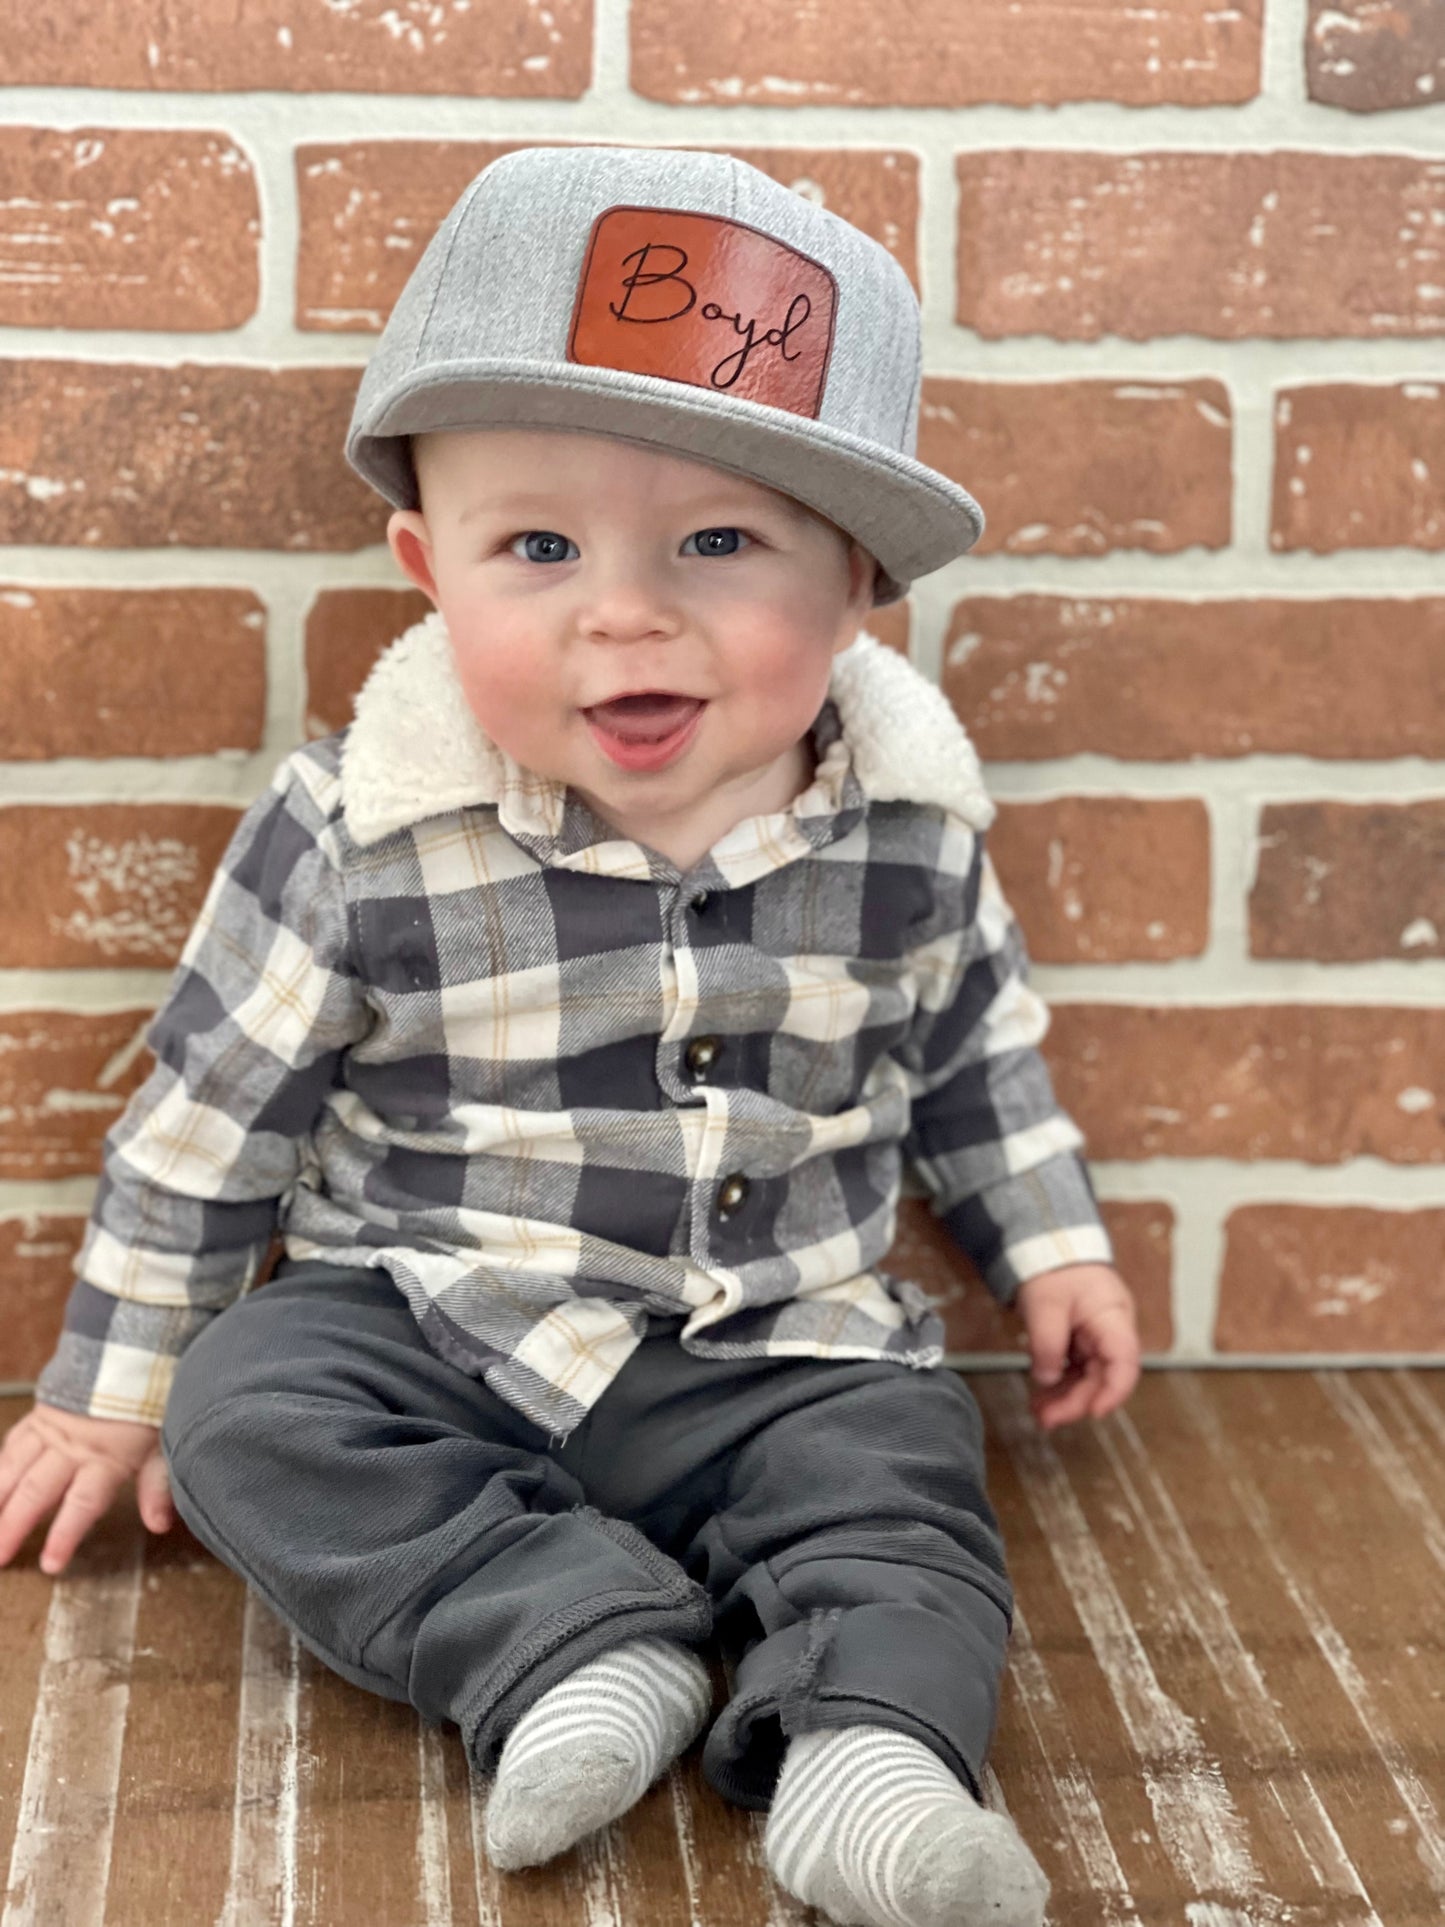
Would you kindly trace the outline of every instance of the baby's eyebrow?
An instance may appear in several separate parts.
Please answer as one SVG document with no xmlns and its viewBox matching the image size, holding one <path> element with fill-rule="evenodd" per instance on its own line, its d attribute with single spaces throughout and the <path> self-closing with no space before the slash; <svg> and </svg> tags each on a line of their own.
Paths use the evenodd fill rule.
<svg viewBox="0 0 1445 1927">
<path fill-rule="evenodd" d="M 490 513 L 500 513 L 530 505 L 550 506 L 553 499 L 542 495 L 526 494 L 515 494 L 497 498 L 486 498 L 471 505 L 459 518 L 462 526 L 481 516 Z"/>
<path fill-rule="evenodd" d="M 808 511 L 786 496 L 769 497 L 761 501 L 727 493 L 725 483 L 721 489 L 672 504 L 684 516 L 707 507 L 744 515 L 778 511 L 797 523 L 804 520 Z M 499 515 L 531 507 L 567 513 L 566 505 L 554 496 L 532 492 L 518 492 L 496 497 L 489 497 L 473 504 L 459 517 L 459 526 L 464 526 L 487 513 Z"/>
</svg>

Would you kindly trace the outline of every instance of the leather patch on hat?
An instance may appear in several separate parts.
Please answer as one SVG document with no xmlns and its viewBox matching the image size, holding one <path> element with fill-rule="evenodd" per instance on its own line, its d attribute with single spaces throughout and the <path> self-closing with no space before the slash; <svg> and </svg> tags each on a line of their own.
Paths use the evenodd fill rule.
<svg viewBox="0 0 1445 1927">
<path fill-rule="evenodd" d="M 575 300 L 566 356 L 575 362 L 661 377 L 815 418 L 820 411 L 834 334 L 837 284 L 829 269 L 760 230 L 714 214 L 651 207 L 617 206 L 603 211 L 593 223 Z"/>
</svg>

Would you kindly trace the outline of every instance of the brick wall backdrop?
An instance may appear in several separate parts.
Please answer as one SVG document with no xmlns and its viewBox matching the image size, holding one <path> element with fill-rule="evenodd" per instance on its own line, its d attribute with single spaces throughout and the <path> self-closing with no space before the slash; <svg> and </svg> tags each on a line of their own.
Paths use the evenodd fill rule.
<svg viewBox="0 0 1445 1927">
<path fill-rule="evenodd" d="M 914 278 L 926 319 L 920 455 L 973 489 L 989 515 L 985 541 L 873 624 L 945 687 L 977 742 L 1001 810 L 993 844 L 1055 1019 L 1045 1048 L 1061 1097 L 1081 1123 L 1122 1269 L 1138 1293 L 1150 1358 L 1298 1361 L 1445 1356 L 1445 10 L 1438 0 L 1069 0 L 683 4 L 681 0 L 268 0 L 232 5 L 0 0 L 0 1189 L 0 1380 L 28 1380 L 50 1351 L 107 1129 L 151 1064 L 142 1037 L 235 819 L 297 742 L 340 726 L 375 652 L 428 607 L 391 564 L 383 504 L 346 467 L 341 448 L 360 366 L 426 240 L 473 173 L 516 144 L 593 141 L 726 147 L 875 234 Z M 1020 1335 L 909 1209 L 899 1255 L 949 1297 L 953 1344 L 970 1359 L 1016 1353 Z"/>
</svg>

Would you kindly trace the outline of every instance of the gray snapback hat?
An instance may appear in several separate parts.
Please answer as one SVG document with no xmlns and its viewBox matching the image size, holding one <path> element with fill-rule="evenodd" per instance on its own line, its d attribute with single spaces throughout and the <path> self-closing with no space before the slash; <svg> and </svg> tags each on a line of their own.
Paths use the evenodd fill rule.
<svg viewBox="0 0 1445 1927">
<path fill-rule="evenodd" d="M 921 318 L 911 282 L 889 251 L 854 226 L 727 152 L 589 145 L 521 148 L 500 156 L 472 181 L 435 233 L 402 291 L 360 381 L 344 453 L 352 467 L 398 509 L 421 507 L 407 436 L 489 426 L 554 427 L 599 433 L 706 461 L 793 496 L 854 536 L 879 562 L 875 604 L 897 602 L 912 581 L 973 548 L 985 518 L 969 492 L 914 457 L 921 386 Z"/>
</svg>

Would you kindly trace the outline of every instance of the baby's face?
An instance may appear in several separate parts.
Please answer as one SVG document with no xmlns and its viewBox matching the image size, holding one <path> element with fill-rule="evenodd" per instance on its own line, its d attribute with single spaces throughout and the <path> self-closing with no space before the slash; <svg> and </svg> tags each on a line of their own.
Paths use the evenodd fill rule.
<svg viewBox="0 0 1445 1927">
<path fill-rule="evenodd" d="M 798 788 L 799 750 L 826 696 L 832 658 L 852 641 L 872 605 L 873 559 L 833 524 L 774 490 L 705 463 L 603 436 L 563 430 L 492 428 L 424 435 L 413 442 L 423 507 L 393 514 L 387 535 L 400 565 L 443 611 L 466 696 L 483 730 L 520 765 L 573 786 L 605 819 L 635 835 L 651 819 L 678 823 L 730 787 L 751 812 L 784 807 Z"/>
</svg>

